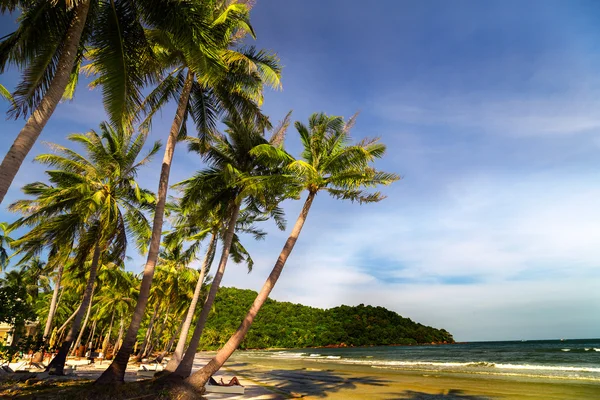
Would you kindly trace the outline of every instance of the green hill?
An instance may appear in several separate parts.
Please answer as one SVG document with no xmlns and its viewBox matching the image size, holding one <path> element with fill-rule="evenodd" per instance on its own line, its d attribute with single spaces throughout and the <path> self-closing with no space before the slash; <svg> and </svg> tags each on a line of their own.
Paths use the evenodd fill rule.
<svg viewBox="0 0 600 400">
<path fill-rule="evenodd" d="M 407 345 L 425 343 L 454 343 L 452 335 L 445 330 L 429 327 L 415 322 L 385 308 L 361 305 L 353 307 L 341 306 L 326 310 L 302 305 L 268 299 L 265 305 L 261 310 L 241 347 L 246 349 L 277 348 L 293 348 L 331 346 L 359 346 L 400 344 Z M 200 349 L 214 349 L 222 346 L 237 328 L 257 294 L 255 291 L 232 288 L 221 288 L 216 299 L 213 311 L 209 317 L 200 345 Z"/>
</svg>

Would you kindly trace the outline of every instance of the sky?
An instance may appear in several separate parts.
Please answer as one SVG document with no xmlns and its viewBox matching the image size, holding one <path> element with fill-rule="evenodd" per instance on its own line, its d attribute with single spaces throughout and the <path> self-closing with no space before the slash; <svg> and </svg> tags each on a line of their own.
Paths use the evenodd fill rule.
<svg viewBox="0 0 600 400">
<path fill-rule="evenodd" d="M 378 136 L 389 149 L 377 168 L 402 175 L 402 180 L 382 190 L 389 197 L 381 203 L 362 206 L 338 201 L 318 194 L 299 240 L 271 297 L 318 307 L 365 304 L 384 306 L 416 321 L 448 330 L 459 341 L 600 337 L 600 116 L 600 28 L 597 22 L 600 4 L 593 1 L 374 1 L 307 0 L 302 2 L 258 0 L 251 14 L 257 40 L 248 43 L 278 53 L 283 65 L 282 91 L 268 91 L 263 109 L 275 122 L 293 109 L 293 120 L 305 121 L 313 111 L 348 117 L 361 111 L 352 134 L 356 139 Z M 0 210 L 0 220 L 15 220 L 5 206 L 22 196 L 19 189 L 25 183 L 45 179 L 42 166 L 30 162 L 34 156 L 49 149 L 40 141 L 64 143 L 66 134 L 94 129 L 105 116 L 99 90 L 89 90 L 82 78 L 73 102 L 60 104 L 19 173 Z M 261 243 L 243 238 L 256 263 L 252 273 L 247 274 L 244 266 L 230 263 L 222 285 L 258 290 L 266 279 L 301 207 L 302 201 L 287 201 L 283 204 L 288 220 L 288 230 L 280 233 L 271 222 L 263 225 L 270 235 Z M 170 182 L 179 182 L 203 166 L 199 158 L 178 147 Z M 170 104 L 155 121 L 150 139 L 165 141 L 175 108 Z M 0 121 L 1 149 L 6 151 L 24 121 Z M 142 186 L 156 191 L 160 157 L 138 177 Z M 131 250 L 127 268 L 141 272 L 145 258 Z M 298 156 L 300 146 L 295 129 L 288 130 L 287 149 Z M 20 76 L 14 69 L 0 76 L 0 83 L 12 89 Z M 13 30 L 15 16 L 1 16 L 0 36 Z"/>
</svg>

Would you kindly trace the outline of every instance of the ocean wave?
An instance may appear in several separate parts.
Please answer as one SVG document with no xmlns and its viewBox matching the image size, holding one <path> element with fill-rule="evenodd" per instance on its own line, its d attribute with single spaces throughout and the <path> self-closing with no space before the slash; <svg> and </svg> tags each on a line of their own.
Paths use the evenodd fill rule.
<svg viewBox="0 0 600 400">
<path fill-rule="evenodd" d="M 449 368 L 452 369 L 469 369 L 482 368 L 486 369 L 491 368 L 513 370 L 533 370 L 540 371 L 573 372 L 600 373 L 600 367 L 572 366 L 548 365 L 524 364 L 496 363 L 487 361 L 459 362 L 414 361 L 400 361 L 366 360 L 346 358 L 338 361 L 347 364 L 351 364 L 366 365 L 382 367 L 399 367 L 404 368 L 417 367 L 425 367 L 443 369 Z"/>
<path fill-rule="evenodd" d="M 566 348 L 568 349 L 561 349 L 561 351 L 567 352 L 572 350 L 570 349 Z"/>
<path fill-rule="evenodd" d="M 274 358 L 295 359 L 301 358 L 305 357 L 306 353 L 285 352 L 277 352 L 269 355 Z M 265 355 L 269 356 L 268 352 Z"/>
</svg>

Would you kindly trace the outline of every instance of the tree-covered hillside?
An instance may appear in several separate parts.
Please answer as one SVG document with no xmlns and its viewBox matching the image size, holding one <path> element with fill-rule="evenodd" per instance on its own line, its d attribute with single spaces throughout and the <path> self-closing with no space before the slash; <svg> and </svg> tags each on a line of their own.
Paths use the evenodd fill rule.
<svg viewBox="0 0 600 400">
<path fill-rule="evenodd" d="M 455 342 L 451 334 L 445 330 L 424 326 L 385 308 L 361 305 L 353 307 L 341 306 L 326 310 L 302 305 L 268 299 L 241 345 L 241 348 L 290 348 L 338 345 L 356 346 Z M 256 292 L 234 288 L 221 288 L 215 302 L 214 309 L 209 318 L 200 345 L 200 349 L 212 349 L 222 346 L 236 329 L 256 296 Z"/>
</svg>

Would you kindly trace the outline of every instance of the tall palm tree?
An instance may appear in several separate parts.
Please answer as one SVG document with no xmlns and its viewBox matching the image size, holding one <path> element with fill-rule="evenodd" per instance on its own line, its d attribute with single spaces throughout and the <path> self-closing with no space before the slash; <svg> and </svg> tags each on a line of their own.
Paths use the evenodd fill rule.
<svg viewBox="0 0 600 400">
<path fill-rule="evenodd" d="M 205 27 L 197 15 L 199 0 L 172 1 L 168 0 L 4 0 L 0 2 L 0 13 L 20 10 L 19 25 L 16 31 L 4 37 L 0 45 L 0 74 L 11 64 L 23 70 L 22 80 L 16 89 L 10 115 L 16 117 L 29 115 L 26 124 L 20 132 L 0 165 L 0 204 L 22 163 L 36 141 L 61 99 L 69 99 L 73 97 L 84 57 L 94 63 L 99 76 L 95 84 L 102 84 L 105 109 L 114 125 L 129 125 L 143 98 L 141 88 L 153 80 L 158 67 L 146 38 L 144 27 L 165 30 L 176 36 L 180 35 L 188 28 L 201 29 Z"/>
<path fill-rule="evenodd" d="M 223 247 L 218 269 L 213 279 L 210 291 L 206 299 L 187 350 L 181 362 L 173 374 L 182 377 L 189 375 L 200 338 L 224 274 L 231 249 L 242 206 L 246 203 L 246 208 L 259 214 L 268 214 L 273 217 L 280 228 L 284 229 L 283 213 L 277 206 L 280 200 L 285 197 L 285 186 L 280 185 L 283 181 L 275 168 L 265 168 L 250 152 L 256 146 L 268 144 L 269 140 L 264 137 L 265 127 L 258 125 L 252 120 L 248 121 L 235 116 L 224 118 L 223 124 L 227 127 L 224 134 L 215 135 L 212 145 L 206 150 L 199 141 L 193 141 L 190 148 L 203 154 L 210 167 L 178 185 L 183 188 L 182 205 L 184 209 L 189 206 L 201 205 L 209 210 L 216 210 L 226 223 L 223 229 Z M 281 135 L 278 131 L 273 136 Z"/>
<path fill-rule="evenodd" d="M 108 259 L 123 259 L 129 238 L 135 239 L 138 249 L 145 251 L 149 236 L 149 224 L 143 211 L 151 209 L 155 200 L 151 193 L 140 188 L 135 180 L 138 170 L 149 161 L 160 148 L 160 144 L 156 142 L 143 158 L 138 159 L 147 136 L 141 134 L 133 135 L 122 129 L 114 129 L 106 123 L 101 123 L 99 134 L 94 131 L 83 134 L 69 135 L 70 140 L 84 146 L 85 156 L 57 144 L 51 145 L 56 152 L 35 157 L 37 161 L 59 169 L 47 171 L 52 185 L 38 182 L 27 185 L 22 190 L 27 194 L 36 197 L 32 200 L 22 200 L 11 205 L 11 210 L 22 212 L 25 216 L 15 222 L 14 226 L 33 225 L 32 229 L 21 238 L 12 243 L 27 257 L 45 247 L 76 243 L 75 265 L 83 266 L 89 261 L 88 276 L 81 305 L 73 320 L 70 330 L 57 355 L 48 368 L 53 373 L 61 375 L 69 348 L 78 335 L 83 314 L 87 311 L 94 289 L 98 266 L 103 255 Z"/>
<path fill-rule="evenodd" d="M 225 112 L 233 110 L 265 120 L 257 106 L 262 97 L 263 84 L 279 87 L 280 69 L 277 58 L 269 54 L 251 48 L 240 52 L 228 49 L 240 36 L 240 32 L 252 32 L 248 19 L 247 5 L 217 1 L 205 1 L 198 8 L 205 11 L 202 21 L 208 29 L 201 31 L 190 30 L 187 41 L 161 30 L 151 31 L 147 33 L 152 42 L 157 57 L 165 67 L 165 77 L 145 101 L 143 107 L 148 113 L 147 124 L 158 110 L 170 100 L 177 100 L 177 108 L 168 137 L 160 173 L 152 235 L 138 300 L 132 319 L 119 352 L 109 367 L 96 382 L 103 384 L 123 381 L 126 368 L 147 304 L 155 268 L 158 259 L 171 164 L 178 139 L 186 134 L 186 119 L 191 114 L 201 138 L 205 138 L 214 128 L 219 116 Z M 209 36 L 214 47 L 208 48 L 205 43 L 204 36 Z M 220 64 L 212 62 L 213 52 L 219 56 Z"/>
<path fill-rule="evenodd" d="M 195 387 L 202 387 L 214 373 L 220 369 L 225 362 L 240 345 L 259 311 L 276 283 L 297 240 L 314 199 L 319 191 L 327 192 L 336 199 L 355 201 L 361 203 L 380 202 L 384 197 L 379 192 L 371 193 L 365 192 L 363 188 L 371 188 L 380 185 L 388 185 L 400 178 L 396 174 L 381 172 L 370 166 L 371 162 L 384 155 L 386 148 L 376 139 L 365 139 L 353 145 L 349 144 L 351 140 L 350 133 L 356 116 L 352 117 L 346 124 L 341 117 L 328 116 L 322 113 L 317 113 L 310 116 L 308 127 L 297 121 L 295 125 L 303 145 L 302 160 L 295 160 L 282 149 L 274 146 L 263 145 L 253 149 L 253 154 L 264 161 L 267 165 L 272 164 L 288 163 L 288 168 L 296 173 L 298 181 L 302 188 L 309 192 L 298 218 L 277 260 L 273 269 L 244 319 L 236 331 L 208 364 L 188 378 L 188 382 Z"/>
</svg>

